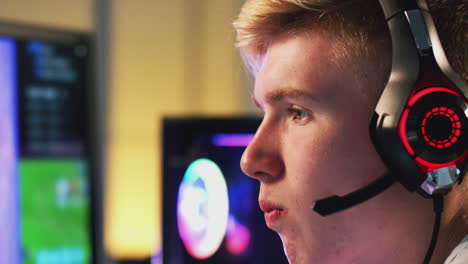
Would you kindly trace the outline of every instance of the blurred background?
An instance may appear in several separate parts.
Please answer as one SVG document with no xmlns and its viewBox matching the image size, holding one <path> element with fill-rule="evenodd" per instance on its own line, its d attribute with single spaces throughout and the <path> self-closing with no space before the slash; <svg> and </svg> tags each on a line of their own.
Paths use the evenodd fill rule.
<svg viewBox="0 0 468 264">
<path fill-rule="evenodd" d="M 231 25 L 244 1 L 237 0 L 77 0 L 73 1 L 53 0 L 0 0 L 0 39 L 7 43 L 26 27 L 26 38 L 35 38 L 35 30 L 42 36 L 52 32 L 83 36 L 88 58 L 85 64 L 80 64 L 81 70 L 86 73 L 85 97 L 80 105 L 81 109 L 91 117 L 72 121 L 85 123 L 90 127 L 88 135 L 92 161 L 87 165 L 68 168 L 76 173 L 90 166 L 94 179 L 90 180 L 94 194 L 91 201 L 95 216 L 91 231 L 96 242 L 95 261 L 99 263 L 147 263 L 162 251 L 163 222 L 162 177 L 163 147 L 162 134 L 164 117 L 184 118 L 190 116 L 215 118 L 249 116 L 257 115 L 249 99 L 252 83 L 245 71 L 238 53 L 234 46 L 235 34 Z M 52 55 L 50 49 L 34 42 L 16 45 L 30 52 L 41 48 L 49 52 L 47 56 L 66 56 L 66 48 L 53 48 Z M 21 116 L 24 112 L 25 98 L 24 92 L 18 91 L 19 118 L 20 127 L 24 125 Z M 16 169 L 18 173 L 37 170 L 32 160 Z M 17 216 L 11 214 L 9 219 L 21 226 L 21 207 Z M 65 263 L 50 257 L 46 260 L 26 263 Z M 21 187 L 16 196 L 28 196 L 27 189 Z M 44 231 L 33 233 L 37 236 L 54 236 Z M 69 185 L 60 183 L 55 188 L 62 190 Z M 14 155 L 30 155 L 21 150 Z M 19 249 L 23 258 L 25 249 Z M 1 83 L 0 88 L 5 89 L 5 83 Z M 5 69 L 5 63 L 1 62 L 0 66 Z M 80 49 L 75 47 L 75 56 Z M 3 247 L 0 238 L 0 252 Z"/>
</svg>

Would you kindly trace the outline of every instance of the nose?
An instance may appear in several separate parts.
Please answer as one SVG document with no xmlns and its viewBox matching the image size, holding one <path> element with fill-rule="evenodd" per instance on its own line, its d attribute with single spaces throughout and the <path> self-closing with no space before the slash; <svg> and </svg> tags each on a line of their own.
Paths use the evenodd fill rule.
<svg viewBox="0 0 468 264">
<path fill-rule="evenodd" d="M 284 171 L 284 166 L 281 154 L 281 138 L 280 131 L 274 123 L 268 122 L 265 118 L 257 131 L 253 139 L 243 153 L 240 163 L 241 168 L 244 173 L 249 176 L 263 182 L 271 182 L 280 178 Z"/>
</svg>

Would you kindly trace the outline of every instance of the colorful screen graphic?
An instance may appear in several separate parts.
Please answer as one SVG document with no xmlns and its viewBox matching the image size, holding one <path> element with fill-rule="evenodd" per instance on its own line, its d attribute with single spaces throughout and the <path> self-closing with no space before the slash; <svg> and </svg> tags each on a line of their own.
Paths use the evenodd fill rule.
<svg viewBox="0 0 468 264">
<path fill-rule="evenodd" d="M 0 263 L 4 263 L 15 264 L 19 263 L 19 257 L 20 253 L 19 246 L 18 213 L 18 203 L 17 166 L 16 121 L 16 79 L 15 46 L 13 40 L 0 37 L 0 130 L 0 162 L 1 166 L 0 173 Z"/>
<path fill-rule="evenodd" d="M 23 264 L 78 264 L 90 263 L 90 243 L 88 227 L 89 226 L 88 203 L 87 167 L 85 162 L 81 160 L 24 160 L 20 161 L 21 189 L 21 222 L 23 253 Z"/>
<path fill-rule="evenodd" d="M 256 263 L 287 264 L 280 238 L 266 226 L 263 213 L 258 206 L 258 182 L 246 176 L 240 169 L 240 158 L 261 120 L 245 117 L 241 118 L 212 119 L 206 118 L 169 119 L 165 120 L 163 132 L 164 155 L 163 166 L 163 228 L 162 263 L 167 264 L 233 264 Z"/>
<path fill-rule="evenodd" d="M 198 159 L 189 166 L 179 187 L 178 198 L 177 218 L 179 234 L 188 252 L 194 257 L 200 259 L 205 259 L 211 256 L 218 250 L 225 235 L 228 222 L 229 204 L 226 184 L 224 176 L 218 166 L 210 160 L 206 159 Z"/>
</svg>

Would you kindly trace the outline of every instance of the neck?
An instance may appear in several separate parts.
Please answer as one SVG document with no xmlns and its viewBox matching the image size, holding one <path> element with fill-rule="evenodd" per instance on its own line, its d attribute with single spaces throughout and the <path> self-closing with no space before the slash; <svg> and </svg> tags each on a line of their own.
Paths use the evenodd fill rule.
<svg viewBox="0 0 468 264">
<path fill-rule="evenodd" d="M 452 251 L 463 239 L 468 233 L 468 223 L 467 204 L 466 199 L 468 188 L 467 183 L 455 186 L 453 190 L 446 196 L 445 203 L 445 209 L 442 216 L 441 227 L 439 232 L 439 236 L 432 260 L 431 259 L 431 264 L 444 263 L 445 259 L 449 256 Z"/>
</svg>

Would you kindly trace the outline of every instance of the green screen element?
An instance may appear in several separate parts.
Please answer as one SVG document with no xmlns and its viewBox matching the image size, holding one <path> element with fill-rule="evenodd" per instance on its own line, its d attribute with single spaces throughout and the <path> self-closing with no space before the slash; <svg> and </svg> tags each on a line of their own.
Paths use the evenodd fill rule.
<svg viewBox="0 0 468 264">
<path fill-rule="evenodd" d="M 34 160 L 21 160 L 20 165 L 21 224 L 23 259 L 23 264 L 53 264 L 57 263 L 64 264 L 84 264 L 91 263 L 90 241 L 88 171 L 85 160 Z"/>
</svg>

